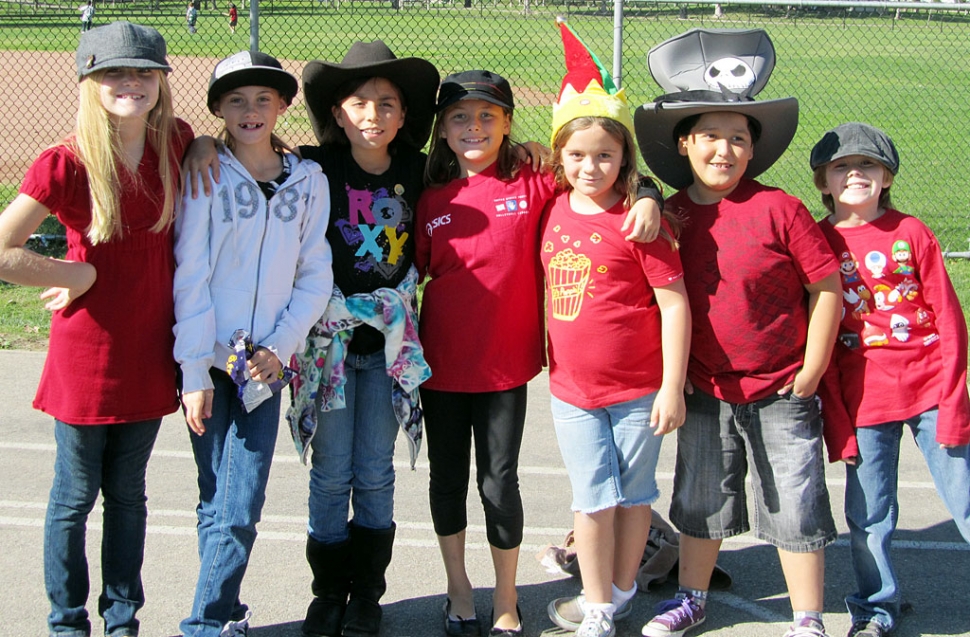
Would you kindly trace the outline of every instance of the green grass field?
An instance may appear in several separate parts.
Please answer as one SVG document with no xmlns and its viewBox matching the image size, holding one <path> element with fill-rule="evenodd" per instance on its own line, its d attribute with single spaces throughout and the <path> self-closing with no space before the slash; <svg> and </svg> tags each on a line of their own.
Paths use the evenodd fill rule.
<svg viewBox="0 0 970 637">
<path fill-rule="evenodd" d="M 648 73 L 646 55 L 651 46 L 690 28 L 766 28 L 777 50 L 778 65 L 761 99 L 795 95 L 800 101 L 800 127 L 788 152 L 761 180 L 800 196 L 817 216 L 824 214 L 808 168 L 808 152 L 825 130 L 845 121 L 867 121 L 888 131 L 899 147 L 903 165 L 892 192 L 896 206 L 923 219 L 934 229 L 946 250 L 967 251 L 970 234 L 970 184 L 961 160 L 966 150 L 968 101 L 966 61 L 970 59 L 970 18 L 962 12 L 907 12 L 897 21 L 893 15 L 829 8 L 826 12 L 803 9 L 786 15 L 784 6 L 725 6 L 727 16 L 714 21 L 712 5 L 688 5 L 688 20 L 678 19 L 678 6 L 638 2 L 629 4 L 624 27 L 623 83 L 634 105 L 653 99 L 661 92 Z M 612 60 L 612 16 L 597 14 L 597 3 L 537 5 L 525 16 L 520 2 L 475 2 L 471 9 L 461 8 L 461 3 L 405 3 L 400 11 L 391 10 L 389 2 L 361 1 L 341 2 L 338 9 L 312 0 L 288 1 L 261 1 L 260 48 L 280 58 L 340 60 L 353 41 L 382 38 L 400 55 L 430 58 L 443 74 L 474 68 L 488 68 L 507 76 L 518 93 L 515 129 L 517 138 L 547 141 L 551 108 L 563 73 L 561 44 L 554 22 L 555 15 L 569 14 L 570 22 L 608 67 Z M 248 20 L 241 1 L 239 32 L 232 37 L 220 12 L 203 7 L 196 36 L 189 36 L 184 27 L 184 3 L 164 2 L 155 5 L 131 3 L 99 6 L 96 25 L 123 18 L 155 26 L 165 35 L 171 56 L 221 57 L 248 46 Z M 45 3 L 42 7 L 0 2 L 0 51 L 74 51 L 79 25 L 75 3 Z M 280 129 L 290 143 L 314 143 L 304 110 L 291 109 Z M 970 295 L 970 263 L 955 261 L 949 267 L 958 292 Z M 0 182 L 0 204 L 12 198 L 16 184 Z M 204 112 L 204 85 L 186 98 Z M 51 90 L 75 91 L 70 78 L 64 78 L 63 87 L 54 81 Z M 11 328 L 0 326 L 0 347 L 5 336 Z"/>
<path fill-rule="evenodd" d="M 966 143 L 967 81 L 966 60 L 970 59 L 970 18 L 962 12 L 907 13 L 899 20 L 869 12 L 849 12 L 831 7 L 826 14 L 803 9 L 786 17 L 782 6 L 726 6 L 726 19 L 715 22 L 711 5 L 690 5 L 688 20 L 677 19 L 677 6 L 638 2 L 630 5 L 624 28 L 623 82 L 634 105 L 653 99 L 661 92 L 649 75 L 645 56 L 651 46 L 692 27 L 744 28 L 765 27 L 772 36 L 779 63 L 762 97 L 797 96 L 801 106 L 799 131 L 788 152 L 762 179 L 802 198 L 817 215 L 823 213 L 807 167 L 809 149 L 825 130 L 845 121 L 866 121 L 885 129 L 894 137 L 902 156 L 902 169 L 894 189 L 895 205 L 927 221 L 948 251 L 968 249 L 970 186 L 960 161 Z M 506 75 L 519 93 L 515 135 L 521 139 L 547 140 L 550 111 L 563 71 L 561 46 L 553 17 L 568 13 L 572 25 L 609 67 L 612 59 L 612 16 L 595 14 L 596 4 L 543 4 L 524 16 L 520 4 L 476 2 L 470 10 L 458 4 L 405 4 L 401 11 L 391 10 L 389 2 L 363 1 L 342 2 L 338 10 L 318 1 L 274 1 L 261 3 L 260 48 L 282 58 L 339 60 L 354 40 L 382 38 L 399 54 L 431 58 L 442 73 L 485 67 Z M 241 10 L 239 33 L 231 37 L 222 15 L 204 7 L 197 36 L 185 32 L 182 3 L 164 2 L 151 10 L 148 3 L 100 7 L 96 24 L 123 17 L 155 26 L 165 35 L 172 55 L 220 57 L 248 45 L 246 12 Z M 0 50 L 74 50 L 79 30 L 73 2 L 44 6 L 60 7 L 33 11 L 29 4 L 0 3 Z M 312 142 L 312 134 L 302 109 L 293 109 L 282 128 L 289 142 Z M 204 110 L 202 85 L 189 102 Z"/>
</svg>

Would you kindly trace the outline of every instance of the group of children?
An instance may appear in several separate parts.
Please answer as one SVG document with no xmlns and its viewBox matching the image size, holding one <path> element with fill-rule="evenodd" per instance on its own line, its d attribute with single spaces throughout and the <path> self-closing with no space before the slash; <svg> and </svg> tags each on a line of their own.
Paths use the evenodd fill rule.
<svg viewBox="0 0 970 637">
<path fill-rule="evenodd" d="M 99 491 L 104 497 L 100 613 L 109 637 L 137 636 L 146 520 L 145 472 L 162 417 L 178 409 L 178 389 L 198 469 L 199 579 L 183 635 L 229 637 L 247 634 L 250 612 L 239 596 L 262 508 L 279 424 L 281 387 L 293 382 L 288 420 L 298 449 L 311 463 L 307 546 L 313 596 L 301 629 L 307 637 L 378 635 L 395 532 L 393 452 L 399 427 L 416 455 L 427 427 L 431 513 L 447 577 L 442 629 L 449 635 L 479 635 L 482 628 L 464 561 L 472 443 L 495 577 L 489 636 L 523 635 L 515 579 L 524 522 L 517 472 L 528 383 L 549 359 L 553 422 L 572 488 L 576 545 L 584 591 L 549 603 L 550 620 L 581 637 L 611 637 L 631 609 L 657 488 L 655 473 L 663 434 L 678 431 L 671 519 L 681 532 L 678 593 L 641 630 L 646 637 L 678 637 L 705 622 L 710 580 L 722 539 L 748 531 L 744 478 L 752 468 L 756 536 L 777 546 L 795 616 L 786 637 L 822 637 L 824 547 L 837 536 L 824 481 L 822 435 L 832 458 L 847 464 L 846 511 L 858 591 L 846 599 L 853 621 L 848 637 L 881 637 L 895 629 L 902 599 L 888 551 L 896 521 L 896 457 L 904 424 L 912 429 L 946 506 L 970 542 L 970 405 L 966 389 L 967 331 L 935 237 L 924 224 L 891 208 L 888 191 L 900 166 L 897 151 L 886 133 L 865 124 L 849 123 L 829 131 L 811 152 L 810 165 L 830 216 L 817 223 L 798 199 L 754 181 L 785 152 L 798 124 L 796 99 L 755 100 L 774 67 L 774 49 L 764 31 L 690 31 L 650 50 L 650 69 L 666 94 L 632 114 L 624 93 L 566 23 L 560 25 L 568 68 L 553 114 L 550 170 L 538 170 L 510 140 L 515 101 L 508 81 L 490 70 L 464 71 L 443 79 L 427 60 L 396 57 L 382 42 L 356 43 L 341 63 L 310 62 L 303 74 L 307 108 L 320 145 L 291 149 L 272 131 L 298 91 L 297 80 L 268 54 L 242 51 L 217 63 L 209 83 L 207 108 L 226 123 L 219 144 L 197 139 L 181 185 L 178 165 L 194 135 L 173 113 L 164 39 L 152 29 L 120 21 L 82 34 L 76 57 L 80 92 L 77 130 L 33 163 L 17 196 L 0 217 L 0 278 L 44 288 L 52 318 L 50 348 L 34 406 L 54 417 L 57 454 L 45 529 L 45 567 L 51 635 L 89 636 L 85 524 Z M 41 257 L 23 246 L 48 213 L 64 223 L 69 241 L 65 259 Z M 678 190 L 660 209 L 657 190 L 637 173 L 636 145 L 653 173 Z M 418 321 L 417 284 L 427 278 Z"/>
</svg>

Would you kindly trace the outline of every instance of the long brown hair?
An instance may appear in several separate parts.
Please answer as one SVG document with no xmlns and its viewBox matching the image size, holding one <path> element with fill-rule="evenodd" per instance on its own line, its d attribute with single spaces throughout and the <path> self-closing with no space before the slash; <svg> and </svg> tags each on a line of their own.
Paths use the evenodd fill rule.
<svg viewBox="0 0 970 637">
<path fill-rule="evenodd" d="M 553 142 L 552 155 L 549 165 L 555 179 L 557 188 L 563 191 L 568 191 L 572 189 L 566 177 L 562 159 L 562 151 L 574 133 L 598 125 L 611 137 L 622 146 L 624 162 L 613 186 L 614 191 L 624 198 L 623 203 L 627 211 L 636 203 L 640 177 L 636 164 L 636 146 L 632 134 L 623 124 L 611 118 L 595 116 L 585 116 L 570 120 L 559 129 Z M 677 249 L 679 245 L 676 238 L 680 233 L 683 223 L 681 218 L 672 212 L 663 209 L 662 218 L 666 220 L 673 231 L 673 236 L 662 228 L 661 235 L 670 243 L 672 248 Z"/>
<path fill-rule="evenodd" d="M 439 187 L 462 176 L 456 153 L 450 148 L 444 135 L 444 125 L 447 117 L 457 102 L 437 114 L 432 131 L 431 144 L 425 168 L 424 181 L 426 186 Z M 500 146 L 496 163 L 497 177 L 503 181 L 509 181 L 515 178 L 521 166 L 514 150 L 510 135 L 505 135 Z M 502 106 L 503 113 L 509 118 L 510 125 L 512 124 L 513 110 Z"/>
</svg>

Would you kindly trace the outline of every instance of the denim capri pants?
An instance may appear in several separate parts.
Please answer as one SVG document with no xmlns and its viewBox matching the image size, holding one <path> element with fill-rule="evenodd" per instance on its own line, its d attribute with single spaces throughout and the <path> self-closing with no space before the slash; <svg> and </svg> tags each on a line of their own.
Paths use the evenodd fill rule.
<svg viewBox="0 0 970 637">
<path fill-rule="evenodd" d="M 650 417 L 656 392 L 639 398 L 601 408 L 582 409 L 552 396 L 551 409 L 560 450 L 571 482 L 573 497 L 571 507 L 573 511 L 588 514 L 618 506 L 627 507 L 649 505 L 656 501 L 660 494 L 655 477 L 663 436 L 654 435 L 655 429 L 650 427 Z"/>
<path fill-rule="evenodd" d="M 752 403 L 734 404 L 725 402 L 696 389 L 686 397 L 687 417 L 679 431 L 674 486 L 670 515 L 672 523 L 687 536 L 705 539 L 722 539 L 749 531 L 744 478 L 750 466 L 754 499 L 754 535 L 787 552 L 807 553 L 823 548 L 837 537 L 825 483 L 820 411 L 815 397 L 801 398 L 790 392 L 781 396 L 774 394 Z"/>
</svg>

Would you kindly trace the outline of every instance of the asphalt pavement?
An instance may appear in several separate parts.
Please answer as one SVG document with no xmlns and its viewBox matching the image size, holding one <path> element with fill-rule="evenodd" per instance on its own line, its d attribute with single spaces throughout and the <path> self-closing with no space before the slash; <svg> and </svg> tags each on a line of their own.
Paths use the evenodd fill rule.
<svg viewBox="0 0 970 637">
<path fill-rule="evenodd" d="M 0 637 L 46 636 L 47 603 L 43 574 L 43 524 L 54 459 L 52 419 L 30 407 L 45 354 L 0 350 L 0 369 L 8 370 L 0 392 L 0 600 Z M 915 444 L 907 435 L 901 453 L 899 530 L 894 545 L 894 557 L 906 600 L 912 606 L 894 636 L 970 635 L 970 547 L 964 542 L 938 497 Z M 198 566 L 195 526 L 196 471 L 184 422 L 177 413 L 165 419 L 149 465 L 149 524 L 143 573 L 147 602 L 140 613 L 142 637 L 168 637 L 178 634 L 178 623 L 190 610 Z M 249 637 L 298 637 L 309 594 L 310 572 L 304 560 L 307 468 L 300 463 L 284 427 L 279 437 L 264 513 L 241 597 L 254 611 Z M 530 384 L 530 403 L 520 471 L 527 526 L 519 564 L 519 593 L 527 637 L 560 635 L 547 617 L 545 607 L 552 598 L 579 593 L 580 581 L 564 575 L 547 573 L 536 558 L 550 544 L 561 543 L 571 525 L 570 489 L 555 440 L 549 408 L 548 378 L 543 373 Z M 427 500 L 428 466 L 424 449 L 414 472 L 409 469 L 405 442 L 399 439 L 397 454 L 396 518 L 398 530 L 384 603 L 383 637 L 443 637 L 444 573 L 431 524 Z M 735 577 L 731 590 L 711 594 L 706 624 L 689 635 L 782 637 L 790 620 L 790 608 L 775 549 L 747 535 L 725 541 L 719 562 Z M 831 637 L 844 637 L 850 626 L 842 598 L 854 588 L 841 503 L 845 472 L 841 465 L 828 465 L 827 479 L 840 537 L 826 552 L 826 624 Z M 471 490 L 467 559 L 480 617 L 489 618 L 492 572 L 477 493 Z M 633 614 L 618 625 L 617 637 L 636 637 L 655 604 L 672 595 L 677 585 L 672 581 L 636 597 Z M 92 593 L 87 609 L 96 616 L 99 585 L 100 503 L 89 520 L 88 545 Z M 655 509 L 666 517 L 672 484 L 676 440 L 666 439 L 657 476 L 663 493 Z M 95 635 L 101 635 L 100 618 L 95 619 Z"/>
</svg>

